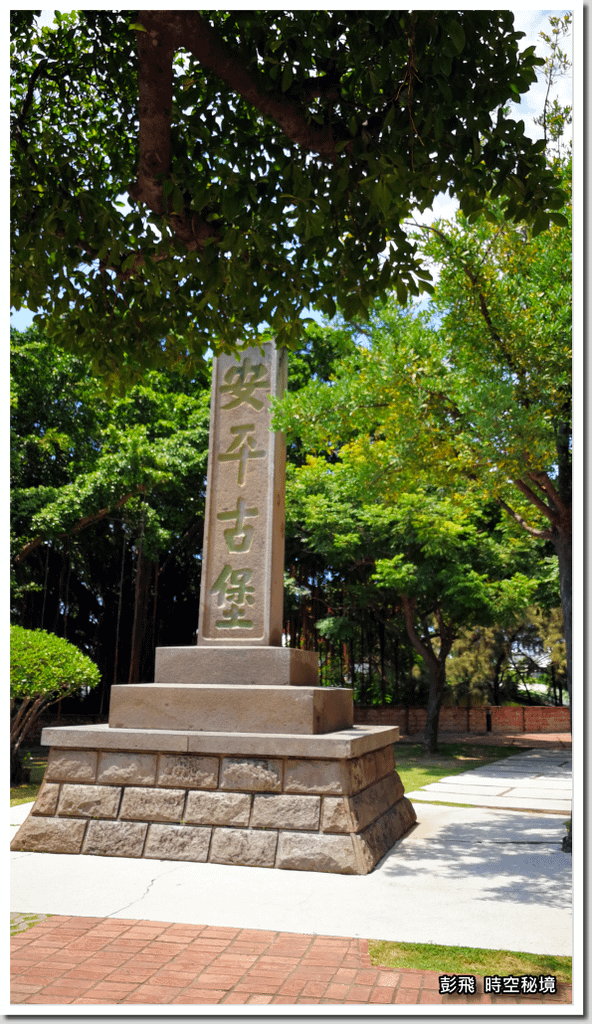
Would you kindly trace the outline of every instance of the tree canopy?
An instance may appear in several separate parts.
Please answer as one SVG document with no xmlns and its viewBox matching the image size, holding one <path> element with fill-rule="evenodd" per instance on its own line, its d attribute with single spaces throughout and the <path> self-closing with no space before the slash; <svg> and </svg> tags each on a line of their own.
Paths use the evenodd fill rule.
<svg viewBox="0 0 592 1024">
<path fill-rule="evenodd" d="M 368 323 L 351 322 L 350 333 L 358 342 L 357 351 L 342 361 L 331 383 L 311 382 L 305 389 L 287 397 L 278 424 L 310 451 L 324 451 L 346 463 L 371 490 L 373 480 L 380 479 L 384 501 L 394 504 L 420 480 L 449 494 L 468 488 L 485 502 L 495 500 L 522 530 L 552 546 L 559 560 L 559 579 L 569 666 L 571 649 L 571 234 L 559 225 L 535 237 L 526 229 L 507 223 L 495 201 L 487 204 L 486 215 L 472 222 L 460 212 L 452 223 L 438 222 L 426 231 L 425 252 L 438 261 L 441 276 L 429 310 L 403 310 L 394 299 L 373 309 Z M 561 211 L 566 224 L 571 222 L 569 203 Z M 562 170 L 568 192 L 570 167 L 568 162 Z"/>
<path fill-rule="evenodd" d="M 198 361 L 206 350 L 250 344 L 265 320 L 281 345 L 298 345 L 303 308 L 314 305 L 331 317 L 337 305 L 349 316 L 364 315 L 375 297 L 395 288 L 401 302 L 429 285 L 429 273 L 402 223 L 412 209 L 426 210 L 437 195 L 450 189 L 467 215 L 477 212 L 491 189 L 499 197 L 505 218 L 527 222 L 535 234 L 557 218 L 563 195 L 543 156 L 544 143 L 526 138 L 523 123 L 509 117 L 507 105 L 528 90 L 542 61 L 531 46 L 522 52 L 511 11 L 110 11 L 55 12 L 55 25 L 39 28 L 33 11 L 12 11 L 13 304 L 35 310 L 55 340 L 92 358 L 93 373 L 124 378 L 178 359 Z"/>
</svg>

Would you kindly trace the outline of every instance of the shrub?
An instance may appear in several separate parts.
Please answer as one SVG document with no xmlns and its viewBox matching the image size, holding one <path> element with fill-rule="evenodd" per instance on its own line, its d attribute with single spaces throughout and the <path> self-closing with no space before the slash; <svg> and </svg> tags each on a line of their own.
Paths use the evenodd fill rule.
<svg viewBox="0 0 592 1024">
<path fill-rule="evenodd" d="M 11 626 L 10 683 L 11 709 L 11 785 L 18 785 L 23 774 L 19 752 L 23 739 L 43 709 L 60 699 L 78 693 L 85 688 L 94 688 L 100 680 L 100 671 L 91 659 L 66 640 L 43 630 L 28 630 L 18 626 Z"/>
</svg>

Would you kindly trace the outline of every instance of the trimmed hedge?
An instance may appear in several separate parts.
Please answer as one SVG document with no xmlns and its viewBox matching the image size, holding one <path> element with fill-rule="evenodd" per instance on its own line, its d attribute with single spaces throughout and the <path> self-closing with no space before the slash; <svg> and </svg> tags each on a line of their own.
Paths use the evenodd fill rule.
<svg viewBox="0 0 592 1024">
<path fill-rule="evenodd" d="M 10 635 L 11 646 L 10 659 L 10 685 L 11 699 L 17 698 L 28 699 L 44 696 L 51 697 L 55 700 L 71 695 L 86 687 L 94 688 L 100 680 L 100 671 L 93 661 L 68 641 L 44 630 L 28 630 L 18 626 L 11 626 Z"/>
</svg>

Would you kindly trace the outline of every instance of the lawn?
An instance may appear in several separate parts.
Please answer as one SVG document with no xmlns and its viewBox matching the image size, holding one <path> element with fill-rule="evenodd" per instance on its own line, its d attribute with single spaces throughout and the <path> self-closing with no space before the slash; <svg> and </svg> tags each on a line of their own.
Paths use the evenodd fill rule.
<svg viewBox="0 0 592 1024">
<path fill-rule="evenodd" d="M 556 956 L 489 949 L 372 940 L 368 942 L 371 963 L 376 966 L 384 966 L 394 969 L 416 969 L 436 971 L 442 974 L 462 974 L 510 976 L 535 975 L 555 976 L 558 981 L 572 983 L 572 957 Z"/>
<path fill-rule="evenodd" d="M 413 792 L 444 777 L 461 773 L 524 752 L 523 748 L 500 746 L 484 746 L 467 743 L 449 743 L 441 742 L 437 754 L 426 754 L 421 744 L 412 745 L 397 743 L 394 748 L 397 771 L 407 792 Z M 425 800 L 431 803 L 445 803 L 431 799 L 426 792 Z"/>
<path fill-rule="evenodd" d="M 35 800 L 42 781 L 47 763 L 48 752 L 46 748 L 41 748 L 37 747 L 25 751 L 25 766 L 30 769 L 30 781 L 19 786 L 10 788 L 10 807 L 21 804 L 30 802 Z"/>
</svg>

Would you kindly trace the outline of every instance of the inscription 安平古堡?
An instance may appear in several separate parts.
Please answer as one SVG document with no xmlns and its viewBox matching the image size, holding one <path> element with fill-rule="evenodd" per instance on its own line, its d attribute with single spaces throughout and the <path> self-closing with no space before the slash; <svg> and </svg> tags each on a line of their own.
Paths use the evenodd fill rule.
<svg viewBox="0 0 592 1024">
<path fill-rule="evenodd" d="M 277 354 L 272 344 L 266 344 L 262 349 L 249 349 L 239 358 L 224 355 L 216 358 L 213 372 L 205 538 L 198 643 L 226 644 L 242 640 L 248 644 L 279 644 L 281 637 L 283 556 L 284 452 L 283 438 L 270 430 L 269 396 L 280 396 L 285 385 L 285 356 Z M 275 608 L 273 628 L 271 624 L 272 590 L 276 606 L 279 593 L 280 609 Z"/>
</svg>

